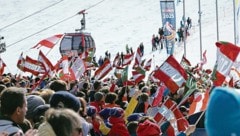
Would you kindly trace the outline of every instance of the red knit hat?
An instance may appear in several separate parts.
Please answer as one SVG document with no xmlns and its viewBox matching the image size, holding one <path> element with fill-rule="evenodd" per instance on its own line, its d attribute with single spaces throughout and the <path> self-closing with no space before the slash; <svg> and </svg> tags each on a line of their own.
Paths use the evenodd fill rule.
<svg viewBox="0 0 240 136">
<path fill-rule="evenodd" d="M 160 128 L 157 124 L 152 122 L 148 120 L 146 120 L 142 123 L 140 123 L 136 131 L 137 132 L 137 136 L 159 136 L 161 134 L 160 129 Z"/>
</svg>

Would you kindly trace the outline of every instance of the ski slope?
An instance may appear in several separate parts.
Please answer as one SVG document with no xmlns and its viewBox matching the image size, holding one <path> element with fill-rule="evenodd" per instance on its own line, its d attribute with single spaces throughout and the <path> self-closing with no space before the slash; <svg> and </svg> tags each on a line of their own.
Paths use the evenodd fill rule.
<svg viewBox="0 0 240 136">
<path fill-rule="evenodd" d="M 117 52 L 125 51 L 126 43 L 135 50 L 142 41 L 146 49 L 144 58 L 153 58 L 153 65 L 161 65 L 163 61 L 167 58 L 166 50 L 151 52 L 151 39 L 153 34 L 157 34 L 158 28 L 162 26 L 161 21 L 160 7 L 159 0 L 111 0 L 63 0 L 14 0 L 0 1 L 1 8 L 0 17 L 0 35 L 4 36 L 7 47 L 7 51 L 1 54 L 1 57 L 7 66 L 4 72 L 18 73 L 20 72 L 16 66 L 16 64 L 21 52 L 33 58 L 37 58 L 39 50 L 30 48 L 36 44 L 41 40 L 56 34 L 68 32 L 74 32 L 76 28 L 80 28 L 80 20 L 82 16 L 76 15 L 80 10 L 87 9 L 86 20 L 86 31 L 91 33 L 95 41 L 97 47 L 96 55 L 98 60 L 100 55 L 104 56 L 105 51 L 108 50 L 113 57 Z M 202 28 L 202 51 L 207 50 L 207 55 L 208 61 L 204 68 L 213 68 L 216 58 L 216 51 L 215 42 L 217 41 L 216 28 L 216 12 L 215 1 L 209 1 L 205 0 L 201 2 L 201 8 L 202 14 L 201 18 Z M 186 56 L 193 65 L 200 62 L 200 43 L 198 21 L 199 16 L 198 11 L 198 1 L 189 0 L 185 0 L 185 9 L 186 17 L 191 17 L 194 25 L 191 31 L 191 34 L 186 43 Z M 218 1 L 219 17 L 219 40 L 225 41 L 234 42 L 233 27 L 233 1 L 225 0 Z M 51 50 L 42 47 L 42 50 L 49 58 L 54 65 L 60 57 L 59 48 L 58 44 Z M 177 26 L 179 26 L 183 13 L 183 3 L 181 2 L 176 5 Z M 175 57 L 179 59 L 183 54 L 184 49 L 183 44 L 175 48 Z M 4 29 L 1 28 L 37 12 L 35 14 Z M 50 5 L 55 5 L 50 7 Z"/>
</svg>

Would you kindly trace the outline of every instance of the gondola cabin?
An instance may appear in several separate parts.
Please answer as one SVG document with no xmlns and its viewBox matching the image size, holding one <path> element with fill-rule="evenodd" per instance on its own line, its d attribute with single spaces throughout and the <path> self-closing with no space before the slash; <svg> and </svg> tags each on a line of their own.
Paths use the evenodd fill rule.
<svg viewBox="0 0 240 136">
<path fill-rule="evenodd" d="M 70 56 L 68 57 L 77 56 L 79 55 L 85 51 L 89 51 L 90 50 L 94 52 L 95 53 L 96 48 L 94 40 L 91 35 L 91 34 L 84 31 L 86 26 L 85 15 L 85 10 L 83 10 L 78 13 L 83 15 L 83 17 L 80 22 L 81 23 L 81 27 L 82 28 L 74 30 L 77 32 L 73 33 L 65 33 L 65 34 L 62 39 L 60 43 L 60 52 L 62 56 L 65 55 Z"/>
<path fill-rule="evenodd" d="M 75 33 L 66 33 L 63 37 L 60 43 L 60 51 L 61 55 L 66 55 L 70 57 L 73 56 L 79 55 L 85 51 L 92 50 L 94 53 L 96 49 L 94 40 L 91 35 L 90 33 L 82 32 L 77 32 Z"/>
</svg>

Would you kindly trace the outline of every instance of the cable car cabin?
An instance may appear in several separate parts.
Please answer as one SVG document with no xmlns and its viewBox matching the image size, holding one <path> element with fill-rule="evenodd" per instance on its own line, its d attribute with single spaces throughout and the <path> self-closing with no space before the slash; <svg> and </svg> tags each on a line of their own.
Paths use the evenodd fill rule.
<svg viewBox="0 0 240 136">
<path fill-rule="evenodd" d="M 76 32 L 78 33 L 66 33 L 62 39 L 60 43 L 60 52 L 62 56 L 65 55 L 67 55 L 69 57 L 80 55 L 81 53 L 90 49 L 92 49 L 94 53 L 96 49 L 94 40 L 90 34 L 91 33 Z"/>
</svg>

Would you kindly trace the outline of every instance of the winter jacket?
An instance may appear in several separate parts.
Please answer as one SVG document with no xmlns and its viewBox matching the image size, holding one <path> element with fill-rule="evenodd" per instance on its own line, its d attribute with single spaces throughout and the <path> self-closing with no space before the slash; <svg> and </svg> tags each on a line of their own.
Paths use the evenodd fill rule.
<svg viewBox="0 0 240 136">
<path fill-rule="evenodd" d="M 14 134 L 19 133 L 22 135 L 24 135 L 22 129 L 15 123 L 9 119 L 5 118 L 0 118 L 0 133 L 2 132 L 6 132 L 10 135 L 8 136 L 13 136 Z"/>
</svg>

